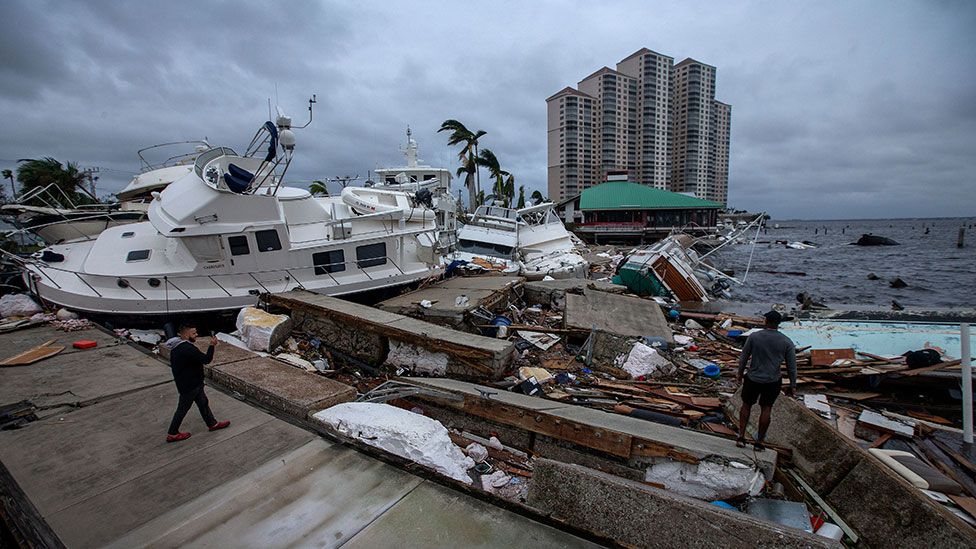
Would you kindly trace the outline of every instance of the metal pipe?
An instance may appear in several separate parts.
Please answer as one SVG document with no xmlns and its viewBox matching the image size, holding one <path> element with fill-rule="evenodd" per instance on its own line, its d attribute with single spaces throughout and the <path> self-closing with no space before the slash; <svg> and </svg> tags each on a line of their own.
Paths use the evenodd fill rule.
<svg viewBox="0 0 976 549">
<path fill-rule="evenodd" d="M 961 363 L 962 385 L 963 413 L 963 440 L 965 444 L 973 444 L 973 401 L 972 382 L 971 359 L 970 336 L 970 327 L 968 323 L 962 323 L 960 327 L 961 342 Z"/>
</svg>

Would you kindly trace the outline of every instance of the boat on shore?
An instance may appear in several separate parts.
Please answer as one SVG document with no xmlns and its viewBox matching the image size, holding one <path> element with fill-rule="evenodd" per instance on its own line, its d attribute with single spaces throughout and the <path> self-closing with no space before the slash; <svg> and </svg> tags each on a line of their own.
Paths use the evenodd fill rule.
<svg viewBox="0 0 976 549">
<path fill-rule="evenodd" d="M 371 186 L 377 189 L 390 190 L 413 193 L 418 200 L 426 201 L 428 197 L 436 216 L 437 225 L 439 229 L 438 236 L 439 245 L 446 250 L 454 248 L 457 241 L 457 201 L 451 193 L 450 187 L 453 176 L 450 169 L 422 164 L 419 155 L 419 147 L 417 141 L 412 138 L 412 133 L 408 126 L 406 132 L 407 142 L 403 150 L 406 165 L 373 169 L 377 179 Z"/>
<path fill-rule="evenodd" d="M 455 251 L 445 258 L 448 262 L 461 261 L 480 269 L 499 270 L 503 272 L 520 274 L 530 280 L 537 280 L 549 276 L 553 278 L 586 278 L 590 265 L 577 251 L 573 236 L 554 213 L 554 204 L 548 202 L 520 209 L 484 205 L 478 207 L 474 213 L 458 230 L 458 243 Z"/>
<path fill-rule="evenodd" d="M 356 189 L 337 197 L 313 197 L 307 190 L 285 186 L 282 182 L 296 144 L 289 117 L 279 116 L 276 124 L 266 121 L 242 156 L 228 147 L 213 147 L 197 156 L 187 173 L 153 196 L 146 221 L 106 228 L 95 238 L 48 246 L 28 259 L 13 257 L 20 264 L 27 287 L 38 298 L 74 310 L 101 314 L 154 316 L 222 311 L 256 304 L 260 294 L 300 288 L 328 295 L 345 295 L 409 284 L 441 273 L 434 213 L 416 202 L 409 192 Z"/>
</svg>

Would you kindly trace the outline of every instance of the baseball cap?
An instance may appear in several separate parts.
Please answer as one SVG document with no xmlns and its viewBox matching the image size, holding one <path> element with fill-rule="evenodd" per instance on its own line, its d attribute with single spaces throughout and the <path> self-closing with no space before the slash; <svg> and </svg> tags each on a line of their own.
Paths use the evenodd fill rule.
<svg viewBox="0 0 976 549">
<path fill-rule="evenodd" d="M 772 310 L 763 315 L 767 322 L 778 325 L 783 321 L 783 316 L 778 311 Z"/>
</svg>

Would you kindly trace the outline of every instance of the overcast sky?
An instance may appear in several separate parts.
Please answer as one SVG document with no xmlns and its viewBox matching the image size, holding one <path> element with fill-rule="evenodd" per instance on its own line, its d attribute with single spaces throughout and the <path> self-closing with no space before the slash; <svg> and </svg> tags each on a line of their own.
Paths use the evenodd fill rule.
<svg viewBox="0 0 976 549">
<path fill-rule="evenodd" d="M 48 156 L 102 169 L 99 185 L 104 192 L 120 190 L 139 168 L 136 150 L 158 143 L 202 138 L 242 150 L 267 115 L 270 96 L 300 125 L 306 118 L 306 98 L 317 93 L 314 123 L 297 134 L 296 159 L 289 173 L 295 186 L 338 175 L 366 176 L 367 169 L 401 164 L 405 127 L 410 124 L 427 163 L 456 168 L 456 153 L 435 130 L 449 117 L 489 133 L 482 141 L 529 191 L 546 187 L 546 97 L 645 46 L 680 61 L 688 56 L 717 67 L 716 99 L 733 104 L 729 204 L 786 218 L 969 216 L 976 214 L 976 3 L 967 1 L 707 2 L 576 2 L 208 2 L 57 2 L 3 0 L 0 13 L 0 168 L 16 168 L 16 159 Z"/>
</svg>

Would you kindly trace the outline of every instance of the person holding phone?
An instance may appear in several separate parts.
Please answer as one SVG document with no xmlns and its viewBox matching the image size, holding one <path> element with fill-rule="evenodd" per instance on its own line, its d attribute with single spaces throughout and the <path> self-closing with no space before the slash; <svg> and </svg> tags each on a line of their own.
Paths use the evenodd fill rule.
<svg viewBox="0 0 976 549">
<path fill-rule="evenodd" d="M 170 361 L 175 383 L 179 394 L 179 401 L 167 434 L 167 442 L 178 442 L 189 438 L 191 433 L 179 431 L 180 426 L 191 406 L 196 403 L 203 419 L 211 432 L 230 426 L 230 421 L 217 421 L 210 409 L 209 402 L 204 389 L 204 365 L 210 363 L 213 359 L 218 340 L 212 335 L 207 353 L 200 352 L 194 344 L 197 337 L 197 328 L 189 324 L 182 324 L 178 333 L 180 340 L 171 350 Z"/>
</svg>

